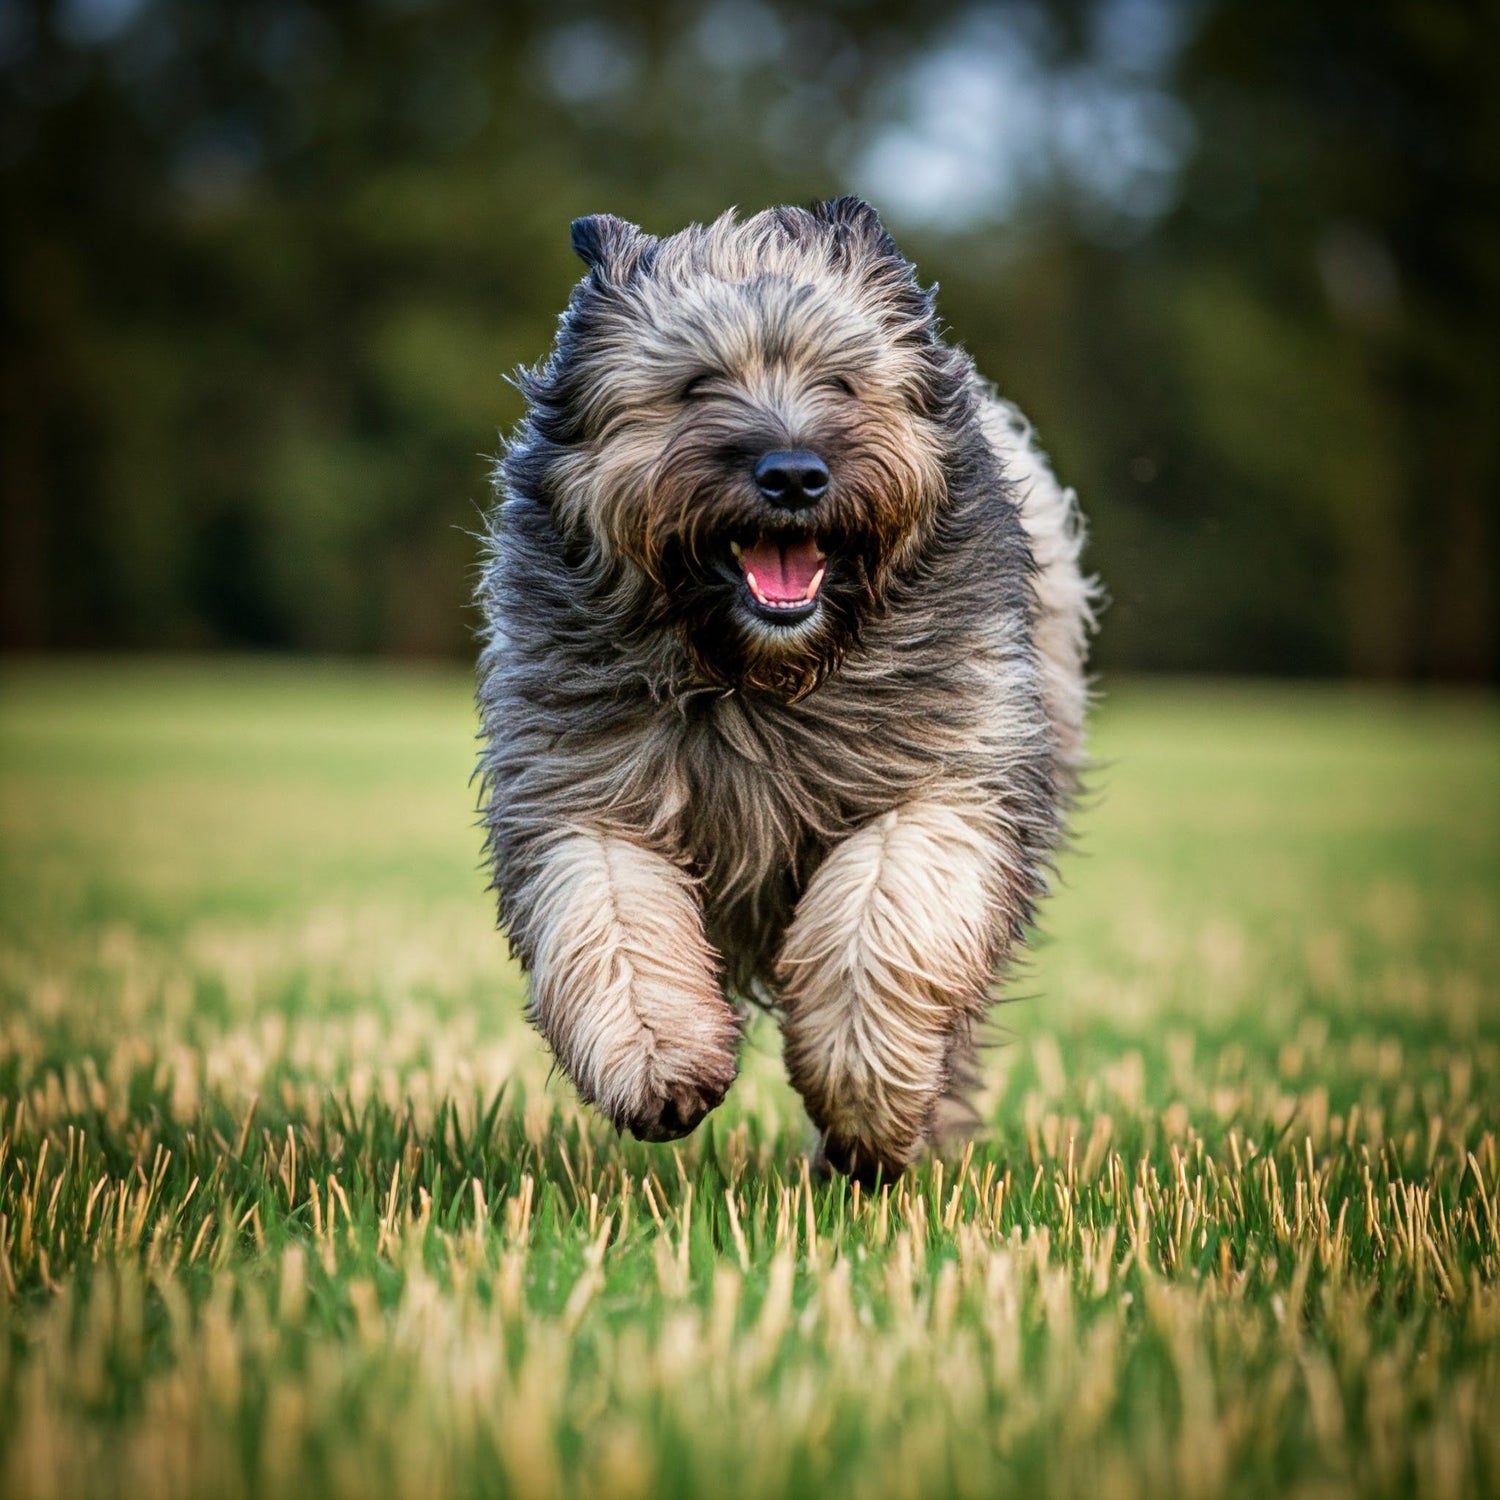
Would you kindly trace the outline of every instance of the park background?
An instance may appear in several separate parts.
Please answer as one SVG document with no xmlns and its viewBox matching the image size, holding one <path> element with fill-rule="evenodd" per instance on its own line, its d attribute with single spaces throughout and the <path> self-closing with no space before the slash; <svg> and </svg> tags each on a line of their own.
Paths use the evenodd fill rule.
<svg viewBox="0 0 1500 1500">
<path fill-rule="evenodd" d="M 300 651 L 467 658 L 476 622 L 468 604 L 490 461 L 520 408 L 506 375 L 541 356 L 579 268 L 566 243 L 572 217 L 608 210 L 662 233 L 724 211 L 856 191 L 876 202 L 984 372 L 1027 411 L 1092 520 L 1091 558 L 1113 597 L 1098 668 L 1484 681 L 1497 669 L 1497 496 L 1500 492 L 1500 118 L 1493 5 L 1217 0 L 771 4 L 754 0 L 626 5 L 400 0 L 323 7 L 296 0 L 6 0 L 0 11 L 0 172 L 4 172 L 0 640 L 10 648 Z"/>
<path fill-rule="evenodd" d="M 8 1497 L 497 1496 L 1200 1497 L 1500 1497 L 1500 705 L 1496 705 L 1500 132 L 1495 3 L 1243 0 L 598 4 L 381 0 L 0 0 L 0 1493 Z M 520 406 L 506 373 L 542 355 L 579 267 L 566 245 L 572 217 L 605 209 L 662 232 L 721 211 L 850 190 L 876 201 L 982 370 L 1029 413 L 1092 523 L 1089 558 L 1112 597 L 1097 641 L 1092 773 L 1038 931 L 987 1033 L 975 1135 L 868 1195 L 810 1171 L 811 1133 L 767 1017 L 748 1028 L 737 1086 L 693 1137 L 661 1148 L 617 1138 L 549 1067 L 479 870 L 470 605 L 490 463 Z"/>
</svg>

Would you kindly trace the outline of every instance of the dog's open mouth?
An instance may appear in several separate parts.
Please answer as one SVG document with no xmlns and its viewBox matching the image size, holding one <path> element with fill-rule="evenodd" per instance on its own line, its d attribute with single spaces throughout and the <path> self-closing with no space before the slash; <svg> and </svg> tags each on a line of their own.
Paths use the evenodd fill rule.
<svg viewBox="0 0 1500 1500">
<path fill-rule="evenodd" d="M 818 593 L 826 575 L 826 556 L 813 537 L 772 537 L 763 535 L 750 544 L 731 543 L 731 550 L 743 574 L 752 606 L 760 617 L 780 623 L 793 623 L 807 618 L 816 610 Z"/>
</svg>

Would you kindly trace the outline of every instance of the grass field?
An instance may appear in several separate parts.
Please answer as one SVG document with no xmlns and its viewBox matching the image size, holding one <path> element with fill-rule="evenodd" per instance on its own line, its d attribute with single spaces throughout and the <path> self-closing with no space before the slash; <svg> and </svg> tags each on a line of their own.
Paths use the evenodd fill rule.
<svg viewBox="0 0 1500 1500">
<path fill-rule="evenodd" d="M 464 676 L 234 663 L 7 667 L 0 686 L 0 1494 L 202 1496 L 1253 1496 L 1500 1495 L 1500 712 L 1482 700 L 1322 690 L 1120 685 L 1097 716 L 1098 793 L 989 1060 L 977 1143 L 873 1196 L 808 1179 L 808 1130 L 765 1027 L 751 1035 L 744 1078 L 708 1126 L 676 1148 L 623 1142 L 580 1109 L 519 1017 L 522 986 L 493 930 L 472 827 L 472 725 Z"/>
</svg>

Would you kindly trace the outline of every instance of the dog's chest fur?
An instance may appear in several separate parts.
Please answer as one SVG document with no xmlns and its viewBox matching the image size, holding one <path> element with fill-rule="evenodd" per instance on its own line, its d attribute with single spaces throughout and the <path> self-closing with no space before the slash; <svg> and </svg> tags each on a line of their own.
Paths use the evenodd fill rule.
<svg viewBox="0 0 1500 1500">
<path fill-rule="evenodd" d="M 815 696 L 823 701 L 790 707 L 729 694 L 707 696 L 689 707 L 677 738 L 675 771 L 684 793 L 676 823 L 681 855 L 702 880 L 710 936 L 731 965 L 731 977 L 743 985 L 751 971 L 773 956 L 798 895 L 835 841 L 894 805 L 932 775 L 932 763 L 903 752 L 898 726 L 877 719 L 855 722 L 839 711 L 846 696 L 829 682 Z M 830 750 L 835 743 L 843 750 L 836 760 Z"/>
<path fill-rule="evenodd" d="M 951 636 L 899 640 L 899 621 L 883 624 L 809 697 L 793 704 L 741 692 L 705 691 L 661 708 L 634 748 L 645 783 L 667 792 L 658 804 L 668 816 L 659 830 L 673 854 L 700 878 L 709 936 L 725 959 L 731 986 L 743 990 L 772 963 L 799 896 L 835 842 L 942 781 L 947 786 L 982 783 L 996 729 L 1017 684 L 992 631 L 966 630 L 960 650 Z M 1015 730 L 1028 731 L 1032 717 L 1023 711 L 1016 715 Z"/>
</svg>

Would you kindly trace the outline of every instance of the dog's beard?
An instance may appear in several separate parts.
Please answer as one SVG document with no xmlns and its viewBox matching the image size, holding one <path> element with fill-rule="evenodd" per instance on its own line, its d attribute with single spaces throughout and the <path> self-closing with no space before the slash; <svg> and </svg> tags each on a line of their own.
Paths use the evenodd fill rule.
<svg viewBox="0 0 1500 1500">
<path fill-rule="evenodd" d="M 813 691 L 839 664 L 858 639 L 861 625 L 878 605 L 878 581 L 884 565 L 883 550 L 873 535 L 782 526 L 760 529 L 748 524 L 694 537 L 691 547 L 681 535 L 670 536 L 661 549 L 659 569 L 664 615 L 681 630 L 697 671 L 707 680 L 730 687 L 748 688 L 793 701 Z"/>
</svg>

